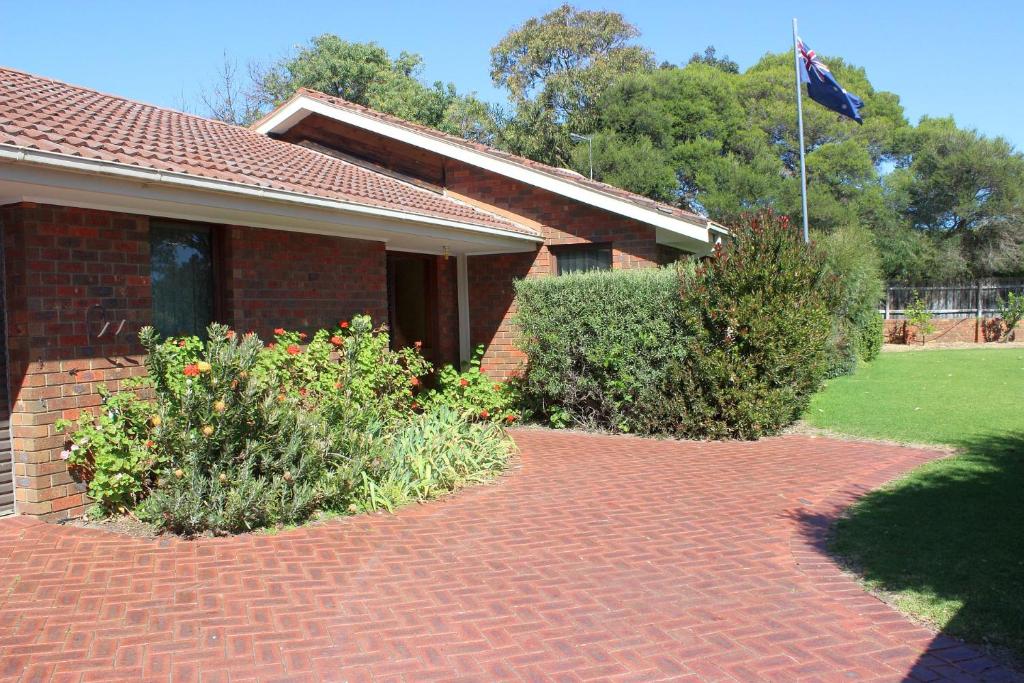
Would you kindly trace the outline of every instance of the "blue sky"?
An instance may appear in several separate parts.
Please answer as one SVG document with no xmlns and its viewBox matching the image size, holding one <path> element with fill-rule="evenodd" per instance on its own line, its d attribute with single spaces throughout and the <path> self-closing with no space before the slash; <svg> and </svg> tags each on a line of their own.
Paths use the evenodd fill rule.
<svg viewBox="0 0 1024 683">
<path fill-rule="evenodd" d="M 420 53 L 426 61 L 425 78 L 454 81 L 461 91 L 477 91 L 483 98 L 499 102 L 503 96 L 490 85 L 488 51 L 510 27 L 556 6 L 558 1 L 468 2 L 309 0 L 299 3 L 249 1 L 78 2 L 0 0 L 0 64 L 169 107 L 194 98 L 202 84 L 210 82 L 224 50 L 240 61 L 276 59 L 317 33 L 333 32 L 353 41 L 375 41 L 397 54 L 402 49 Z M 790 18 L 799 17 L 802 37 L 820 54 L 837 54 L 865 68 L 875 87 L 899 93 L 909 119 L 916 122 L 921 115 L 954 115 L 959 124 L 1004 137 L 1024 150 L 1024 86 L 1019 51 L 1024 32 L 1024 3 L 1012 1 L 901 0 L 850 2 L 791 2 L 662 0 L 602 2 L 577 1 L 578 6 L 619 10 L 642 31 L 641 42 L 655 51 L 659 61 L 682 62 L 711 43 L 747 68 L 765 52 L 790 48 Z"/>
</svg>

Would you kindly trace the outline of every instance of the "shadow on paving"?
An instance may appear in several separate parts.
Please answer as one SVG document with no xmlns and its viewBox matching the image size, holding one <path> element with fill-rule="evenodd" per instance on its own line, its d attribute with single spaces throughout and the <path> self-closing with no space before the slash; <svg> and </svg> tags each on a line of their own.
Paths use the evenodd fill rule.
<svg viewBox="0 0 1024 683">
<path fill-rule="evenodd" d="M 992 669 L 993 662 L 957 640 L 991 647 L 1024 672 L 1024 432 L 971 437 L 955 445 L 961 450 L 955 459 L 930 462 L 901 479 L 865 495 L 839 521 L 820 515 L 803 515 L 800 520 L 802 532 L 819 549 L 837 556 L 841 563 L 909 612 L 927 603 L 935 621 L 946 625 L 907 675 L 907 680 L 927 681 L 970 676 L 978 680 L 1024 680 L 1005 669 Z"/>
</svg>

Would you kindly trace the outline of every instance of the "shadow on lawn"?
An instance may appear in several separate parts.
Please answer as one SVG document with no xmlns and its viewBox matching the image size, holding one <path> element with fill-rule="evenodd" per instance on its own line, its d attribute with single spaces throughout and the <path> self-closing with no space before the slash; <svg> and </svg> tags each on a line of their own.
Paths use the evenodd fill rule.
<svg viewBox="0 0 1024 683">
<path fill-rule="evenodd" d="M 933 619 L 946 624 L 929 649 L 907 675 L 909 680 L 933 680 L 939 676 L 978 675 L 980 680 L 1017 680 L 1008 671 L 980 673 L 993 663 L 953 639 L 991 646 L 1008 653 L 1020 671 L 1024 665 L 1024 432 L 964 439 L 956 458 L 926 464 L 905 479 L 863 496 L 844 518 L 837 521 L 811 516 L 799 520 L 806 535 L 817 547 L 839 557 L 844 564 L 861 575 L 874 588 L 890 595 L 910 612 L 927 602 Z"/>
</svg>

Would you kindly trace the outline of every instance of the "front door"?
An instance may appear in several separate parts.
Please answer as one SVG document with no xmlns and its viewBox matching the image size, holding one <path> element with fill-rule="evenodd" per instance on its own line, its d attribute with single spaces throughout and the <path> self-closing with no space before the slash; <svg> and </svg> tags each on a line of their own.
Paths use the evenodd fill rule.
<svg viewBox="0 0 1024 683">
<path fill-rule="evenodd" d="M 436 256 L 399 252 L 388 252 L 387 257 L 389 312 L 389 321 L 392 348 L 397 349 L 414 346 L 417 341 L 421 343 L 423 356 L 435 364 L 438 360 L 437 272 L 437 260 Z"/>
</svg>

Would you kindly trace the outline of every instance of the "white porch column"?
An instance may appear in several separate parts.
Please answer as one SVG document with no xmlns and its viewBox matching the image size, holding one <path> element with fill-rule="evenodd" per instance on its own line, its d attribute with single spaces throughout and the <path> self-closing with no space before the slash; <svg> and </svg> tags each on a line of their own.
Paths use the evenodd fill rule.
<svg viewBox="0 0 1024 683">
<path fill-rule="evenodd" d="M 467 257 L 465 253 L 456 255 L 457 275 L 457 297 L 460 361 L 466 362 L 470 359 L 471 353 L 469 306 L 468 273 L 468 264 Z"/>
</svg>

